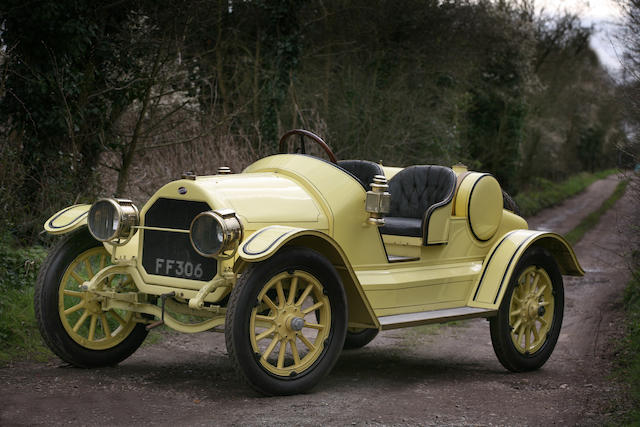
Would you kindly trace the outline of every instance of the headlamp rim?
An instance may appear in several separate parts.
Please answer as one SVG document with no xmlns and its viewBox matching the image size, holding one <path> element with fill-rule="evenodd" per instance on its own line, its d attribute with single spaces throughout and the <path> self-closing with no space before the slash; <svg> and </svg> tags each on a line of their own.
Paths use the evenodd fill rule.
<svg viewBox="0 0 640 427">
<path fill-rule="evenodd" d="M 220 210 L 210 210 L 202 212 L 195 216 L 190 225 L 189 232 L 189 238 L 193 248 L 199 254 L 205 257 L 221 259 L 227 259 L 234 256 L 240 243 L 243 238 L 243 227 L 235 212 L 231 209 L 224 209 Z M 202 252 L 194 242 L 193 237 L 193 227 L 197 220 L 203 216 L 207 216 L 211 217 L 221 226 L 223 237 L 219 250 L 214 253 L 208 253 Z M 230 250 L 231 254 L 224 254 Z"/>
<path fill-rule="evenodd" d="M 87 226 L 91 235 L 97 240 L 106 243 L 117 246 L 121 246 L 129 242 L 137 230 L 140 220 L 139 210 L 131 200 L 118 198 L 100 198 L 93 203 L 88 213 Z M 116 213 L 118 220 L 118 225 L 115 231 L 106 239 L 102 239 L 95 235 L 90 225 L 90 220 L 94 207 L 100 202 L 106 202 L 115 208 Z M 123 207 L 123 205 L 132 209 L 132 213 L 127 213 Z M 131 222 L 131 214 L 134 214 L 134 220 Z M 124 238 L 123 241 L 119 239 Z"/>
</svg>

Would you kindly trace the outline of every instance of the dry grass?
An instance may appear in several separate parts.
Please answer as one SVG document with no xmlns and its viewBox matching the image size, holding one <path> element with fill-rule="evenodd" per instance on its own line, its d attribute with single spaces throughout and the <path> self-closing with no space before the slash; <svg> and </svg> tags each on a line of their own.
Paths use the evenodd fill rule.
<svg viewBox="0 0 640 427">
<path fill-rule="evenodd" d="M 124 194 L 139 204 L 143 203 L 164 184 L 180 178 L 183 172 L 190 171 L 200 175 L 215 174 L 219 166 L 229 166 L 234 174 L 241 171 L 260 156 L 253 148 L 248 137 L 214 129 L 208 129 L 188 119 L 170 131 L 144 141 L 143 147 L 137 151 L 130 170 L 129 181 Z M 118 172 L 112 167 L 119 164 L 119 156 L 114 152 L 107 152 L 102 155 L 98 172 L 99 180 L 102 190 L 100 195 L 111 195 L 115 194 Z"/>
</svg>

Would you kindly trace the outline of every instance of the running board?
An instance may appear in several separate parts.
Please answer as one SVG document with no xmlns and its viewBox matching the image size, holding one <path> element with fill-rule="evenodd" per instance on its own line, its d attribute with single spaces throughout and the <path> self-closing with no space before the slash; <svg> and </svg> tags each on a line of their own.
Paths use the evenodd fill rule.
<svg viewBox="0 0 640 427">
<path fill-rule="evenodd" d="M 378 318 L 381 326 L 381 330 L 385 330 L 434 323 L 442 323 L 450 321 L 457 320 L 480 317 L 490 317 L 497 314 L 497 310 L 491 310 L 479 308 L 465 307 L 437 310 L 422 312 L 385 316 Z"/>
</svg>

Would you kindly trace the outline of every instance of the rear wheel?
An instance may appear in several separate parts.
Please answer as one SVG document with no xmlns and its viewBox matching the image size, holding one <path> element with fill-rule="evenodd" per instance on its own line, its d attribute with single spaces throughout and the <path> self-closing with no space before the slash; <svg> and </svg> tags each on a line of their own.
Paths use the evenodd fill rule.
<svg viewBox="0 0 640 427">
<path fill-rule="evenodd" d="M 227 349 L 236 370 L 249 385 L 262 393 L 272 395 L 284 395 L 304 392 L 314 386 L 331 370 L 339 355 L 345 339 L 347 314 L 345 294 L 339 276 L 329 261 L 319 254 L 309 249 L 292 248 L 282 250 L 271 258 L 263 262 L 251 265 L 235 286 L 232 292 L 226 317 L 225 332 Z"/>
<path fill-rule="evenodd" d="M 82 284 L 90 279 L 100 270 L 111 263 L 110 255 L 101 243 L 97 241 L 84 228 L 65 237 L 49 254 L 39 274 L 35 288 L 34 303 L 36 319 L 42 336 L 45 342 L 53 352 L 66 362 L 81 367 L 94 367 L 114 365 L 128 357 L 141 345 L 147 334 L 145 327 L 138 322 L 135 313 L 117 309 L 103 310 L 101 300 L 96 296 L 81 289 Z M 136 290 L 133 281 L 129 276 L 117 275 L 110 278 L 106 285 L 108 289 L 119 292 Z"/>
<path fill-rule="evenodd" d="M 489 320 L 493 348 L 499 360 L 505 368 L 515 372 L 535 370 L 542 366 L 549 358 L 556 344 L 562 325 L 564 296 L 562 277 L 554 259 L 547 251 L 540 248 L 533 248 L 524 253 L 515 269 L 497 315 Z"/>
<path fill-rule="evenodd" d="M 344 349 L 354 349 L 361 348 L 365 346 L 371 342 L 378 334 L 378 330 L 373 328 L 348 328 L 344 345 Z"/>
</svg>

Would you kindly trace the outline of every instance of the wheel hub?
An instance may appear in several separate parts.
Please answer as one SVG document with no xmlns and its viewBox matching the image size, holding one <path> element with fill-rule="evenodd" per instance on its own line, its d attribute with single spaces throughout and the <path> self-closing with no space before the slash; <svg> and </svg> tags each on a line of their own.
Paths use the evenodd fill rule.
<svg viewBox="0 0 640 427">
<path fill-rule="evenodd" d="M 304 319 L 299 317 L 290 317 L 289 320 L 289 328 L 295 331 L 300 331 L 304 326 Z"/>
<path fill-rule="evenodd" d="M 527 305 L 527 320 L 529 321 L 533 321 L 538 317 L 539 313 L 539 305 L 537 300 L 531 297 Z"/>
<path fill-rule="evenodd" d="M 292 304 L 288 304 L 277 311 L 276 322 L 277 333 L 283 338 L 291 340 L 295 338 L 298 331 L 302 330 L 305 324 L 304 317 L 299 308 Z"/>
</svg>

